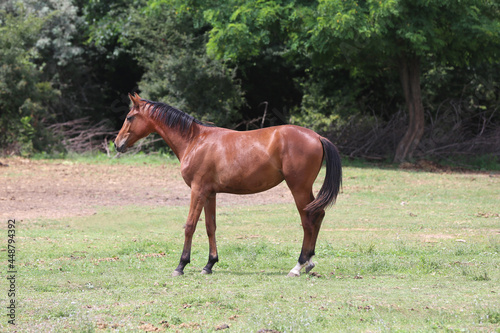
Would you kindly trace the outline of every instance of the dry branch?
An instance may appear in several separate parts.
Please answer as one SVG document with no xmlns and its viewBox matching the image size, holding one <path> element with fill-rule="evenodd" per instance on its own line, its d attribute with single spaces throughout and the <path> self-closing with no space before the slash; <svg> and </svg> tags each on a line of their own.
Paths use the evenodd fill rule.
<svg viewBox="0 0 500 333">
<path fill-rule="evenodd" d="M 500 156 L 500 127 L 497 110 L 486 110 L 480 111 L 468 109 L 466 103 L 459 100 L 449 100 L 445 103 L 442 103 L 434 113 L 427 112 L 427 124 L 424 135 L 414 154 L 415 158 L 433 157 L 442 158 L 447 158 L 453 155 L 482 155 L 491 154 L 495 156 Z M 403 135 L 407 125 L 406 113 L 402 109 L 386 121 L 374 115 L 353 117 L 344 124 L 330 130 L 328 137 L 335 142 L 345 156 L 378 159 L 391 157 L 397 144 Z"/>
<path fill-rule="evenodd" d="M 79 153 L 87 152 L 96 150 L 102 150 L 102 144 L 103 140 L 107 140 L 109 138 L 115 137 L 118 132 L 111 129 L 109 125 L 106 121 L 102 121 L 96 124 L 91 124 L 89 117 L 72 120 L 67 122 L 53 124 L 47 128 L 57 136 L 62 137 L 62 142 L 64 147 L 68 151 Z"/>
</svg>

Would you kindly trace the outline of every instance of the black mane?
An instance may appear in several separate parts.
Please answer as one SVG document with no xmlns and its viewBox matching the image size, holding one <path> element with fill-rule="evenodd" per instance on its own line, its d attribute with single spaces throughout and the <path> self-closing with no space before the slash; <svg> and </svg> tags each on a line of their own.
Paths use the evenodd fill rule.
<svg viewBox="0 0 500 333">
<path fill-rule="evenodd" d="M 190 129 L 193 122 L 205 126 L 210 126 L 196 119 L 192 116 L 165 103 L 151 101 L 144 99 L 140 99 L 146 103 L 146 107 L 149 111 L 151 118 L 161 121 L 171 128 L 179 127 L 182 133 L 186 132 Z"/>
</svg>

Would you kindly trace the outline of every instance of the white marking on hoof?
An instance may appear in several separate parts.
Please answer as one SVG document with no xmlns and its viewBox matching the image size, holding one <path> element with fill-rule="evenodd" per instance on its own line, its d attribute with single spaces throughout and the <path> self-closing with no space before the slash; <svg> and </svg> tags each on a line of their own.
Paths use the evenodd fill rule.
<svg viewBox="0 0 500 333">
<path fill-rule="evenodd" d="M 182 276 L 184 273 L 181 271 L 174 270 L 174 272 L 172 274 L 173 277 Z"/>
<path fill-rule="evenodd" d="M 209 271 L 205 269 L 204 268 L 201 272 L 201 274 L 212 274 L 212 271 Z"/>
<path fill-rule="evenodd" d="M 296 277 L 300 276 L 300 272 L 301 270 L 307 263 L 302 264 L 302 265 L 299 263 L 297 263 L 295 267 L 289 272 L 288 277 Z"/>
</svg>

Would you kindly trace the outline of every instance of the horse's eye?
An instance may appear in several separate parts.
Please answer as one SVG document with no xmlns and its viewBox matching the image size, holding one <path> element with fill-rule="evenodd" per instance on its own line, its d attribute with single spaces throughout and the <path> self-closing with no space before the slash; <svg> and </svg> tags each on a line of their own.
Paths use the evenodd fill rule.
<svg viewBox="0 0 500 333">
<path fill-rule="evenodd" d="M 136 116 L 129 116 L 125 119 L 127 119 L 127 121 L 131 122 L 135 117 Z"/>
</svg>

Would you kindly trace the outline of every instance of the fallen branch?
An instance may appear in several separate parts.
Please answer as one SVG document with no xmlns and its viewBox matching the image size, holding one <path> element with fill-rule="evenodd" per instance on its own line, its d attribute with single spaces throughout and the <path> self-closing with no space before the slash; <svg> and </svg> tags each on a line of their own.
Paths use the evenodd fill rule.
<svg viewBox="0 0 500 333">
<path fill-rule="evenodd" d="M 57 136 L 62 137 L 62 143 L 66 150 L 73 152 L 80 153 L 93 151 L 97 149 L 102 149 L 102 141 L 107 139 L 109 137 L 114 137 L 118 132 L 110 129 L 110 127 L 107 121 L 102 121 L 96 124 L 91 123 L 88 117 L 73 120 L 66 122 L 53 124 L 47 128 Z"/>
</svg>

